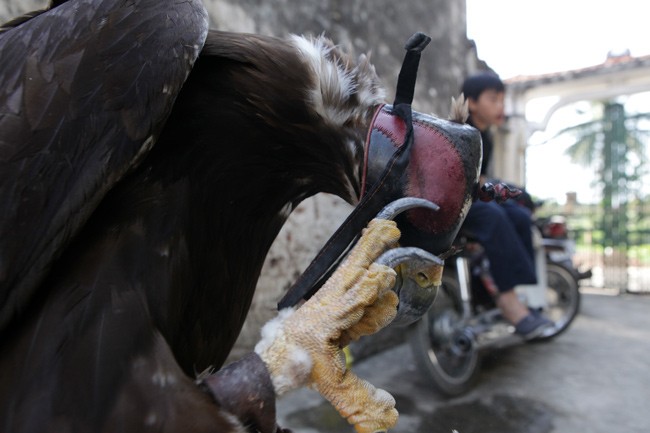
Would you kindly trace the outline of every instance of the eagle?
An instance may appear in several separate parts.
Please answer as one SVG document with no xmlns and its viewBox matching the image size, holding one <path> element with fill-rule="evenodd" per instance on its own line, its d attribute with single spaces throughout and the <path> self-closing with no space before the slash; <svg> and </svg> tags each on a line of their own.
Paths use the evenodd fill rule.
<svg viewBox="0 0 650 433">
<path fill-rule="evenodd" d="M 243 325 L 266 254 L 284 222 L 301 201 L 320 192 L 334 194 L 354 205 L 364 204 L 363 196 L 379 197 L 382 205 L 402 196 L 415 195 L 440 204 L 438 213 L 422 209 L 408 211 L 400 227 L 411 244 L 425 238 L 439 241 L 422 246 L 436 255 L 453 239 L 471 199 L 480 160 L 479 134 L 470 126 L 417 114 L 405 118 L 416 126 L 410 131 L 385 101 L 386 94 L 367 55 L 354 58 L 323 36 L 311 38 L 293 35 L 284 38 L 211 30 L 201 0 L 53 0 L 48 8 L 18 18 L 0 27 L 0 364 L 0 432 L 124 432 L 137 431 L 200 432 L 276 431 L 240 423 L 242 415 L 199 385 L 195 375 L 211 367 L 240 384 L 243 373 L 222 367 Z M 394 142 L 432 134 L 451 149 L 449 154 L 414 146 L 399 175 L 382 172 L 398 151 Z M 389 144 L 370 148 L 373 136 Z M 383 182 L 391 185 L 386 195 L 378 188 Z"/>
</svg>

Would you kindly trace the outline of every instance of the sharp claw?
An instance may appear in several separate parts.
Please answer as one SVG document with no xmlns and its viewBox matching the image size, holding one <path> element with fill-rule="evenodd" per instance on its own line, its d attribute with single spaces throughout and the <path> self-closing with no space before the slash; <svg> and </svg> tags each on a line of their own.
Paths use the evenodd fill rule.
<svg viewBox="0 0 650 433">
<path fill-rule="evenodd" d="M 377 219 L 385 219 L 392 220 L 399 214 L 407 210 L 418 207 L 424 207 L 435 211 L 439 210 L 439 206 L 425 199 L 413 197 L 405 197 L 394 201 L 385 206 L 376 216 Z"/>
<path fill-rule="evenodd" d="M 376 263 L 388 266 L 392 268 L 396 267 L 398 265 L 407 261 L 414 262 L 420 262 L 423 264 L 436 264 L 442 266 L 444 265 L 444 261 L 438 257 L 422 249 L 414 247 L 401 247 L 388 250 L 375 260 Z"/>
</svg>

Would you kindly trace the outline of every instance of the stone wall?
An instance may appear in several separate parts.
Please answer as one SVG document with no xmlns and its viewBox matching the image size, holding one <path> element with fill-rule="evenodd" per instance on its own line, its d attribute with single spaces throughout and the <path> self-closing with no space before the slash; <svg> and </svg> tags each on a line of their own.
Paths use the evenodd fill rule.
<svg viewBox="0 0 650 433">
<path fill-rule="evenodd" d="M 449 96 L 455 95 L 464 74 L 468 67 L 467 62 L 470 45 L 466 39 L 465 0 L 410 0 L 406 2 L 397 2 L 386 0 L 326 0 L 316 1 L 294 0 L 279 0 L 263 2 L 256 0 L 224 1 L 215 0 L 206 3 L 212 20 L 217 28 L 276 35 L 283 35 L 289 32 L 299 34 L 325 34 L 341 45 L 351 47 L 357 52 L 371 52 L 373 61 L 391 96 L 404 53 L 403 44 L 415 31 L 421 31 L 431 36 L 433 40 L 424 53 L 416 91 L 418 111 L 447 114 Z"/>
<path fill-rule="evenodd" d="M 432 36 L 432 42 L 423 54 L 416 91 L 416 107 L 419 111 L 436 113 L 446 117 L 450 97 L 457 93 L 462 78 L 468 70 L 475 69 L 476 57 L 473 45 L 466 37 L 465 0 L 411 0 L 404 2 L 385 0 L 274 0 L 270 1 L 250 0 L 204 0 L 214 28 L 274 35 L 299 34 L 325 34 L 344 47 L 351 47 L 356 53 L 371 52 L 371 57 L 391 96 L 404 53 L 403 44 L 417 30 Z M 24 12 L 44 7 L 49 3 L 45 0 L 1 0 L 0 5 L 0 23 Z"/>
<path fill-rule="evenodd" d="M 422 54 L 414 104 L 416 110 L 446 117 L 451 97 L 457 95 L 461 81 L 468 71 L 478 68 L 474 44 L 466 39 L 465 0 L 413 0 L 398 2 L 386 0 L 275 0 L 271 1 L 249 0 L 232 1 L 218 0 L 205 0 L 214 28 L 282 36 L 288 33 L 305 34 L 325 34 L 337 43 L 358 53 L 369 52 L 379 74 L 387 88 L 390 102 L 394 93 L 394 87 L 404 54 L 403 45 L 414 32 L 421 31 L 432 37 L 432 42 Z M 275 315 L 275 306 L 280 297 L 316 254 L 318 250 L 349 213 L 352 207 L 335 197 L 322 194 L 304 202 L 296 209 L 276 240 L 267 259 L 249 317 L 232 356 L 236 357 L 251 348 L 258 339 L 260 325 Z M 5 20 L 17 14 L 46 5 L 45 0 L 4 0 L 0 5 L 0 21 Z"/>
<path fill-rule="evenodd" d="M 26 12 L 42 8 L 48 3 L 43 0 L 4 0 L 0 2 L 0 23 L 3 23 L 14 17 Z"/>
</svg>

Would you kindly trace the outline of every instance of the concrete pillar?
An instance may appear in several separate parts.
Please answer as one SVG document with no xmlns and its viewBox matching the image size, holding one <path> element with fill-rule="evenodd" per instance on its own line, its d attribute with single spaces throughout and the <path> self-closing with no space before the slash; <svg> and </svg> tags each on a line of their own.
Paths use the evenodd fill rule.
<svg viewBox="0 0 650 433">
<path fill-rule="evenodd" d="M 500 179 L 520 185 L 525 185 L 525 155 L 527 143 L 529 135 L 529 127 L 525 117 L 525 100 L 515 91 L 511 92 L 506 88 L 506 95 L 505 108 L 507 120 L 503 126 L 495 131 L 494 138 L 495 139 L 492 166 L 490 172 L 491 175 Z"/>
</svg>

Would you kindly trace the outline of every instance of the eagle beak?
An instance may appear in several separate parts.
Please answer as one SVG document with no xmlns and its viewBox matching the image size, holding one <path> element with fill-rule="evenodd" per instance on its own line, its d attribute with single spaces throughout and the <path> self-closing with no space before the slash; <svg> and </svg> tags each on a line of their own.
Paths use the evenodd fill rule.
<svg viewBox="0 0 650 433">
<path fill-rule="evenodd" d="M 428 311 L 436 295 L 442 274 L 443 260 L 424 250 L 416 247 L 398 247 L 387 251 L 377 259 L 378 263 L 394 268 L 397 273 L 397 280 L 393 289 L 400 299 L 397 308 L 397 316 L 392 323 L 398 325 L 406 325 L 417 320 Z M 326 271 L 316 273 L 306 278 L 307 271 L 301 276 L 302 280 L 295 284 L 278 304 L 278 310 L 296 305 L 302 299 L 307 299 L 317 291 L 321 285 L 318 281 L 324 281 L 330 277 L 343 258 L 344 253 L 334 259 L 319 257 L 315 262 L 327 265 Z M 402 213 L 410 209 L 421 208 L 437 211 L 440 207 L 426 199 L 415 197 L 403 197 L 387 204 L 374 218 L 392 220 Z"/>
<path fill-rule="evenodd" d="M 395 269 L 397 276 L 396 284 L 392 289 L 399 296 L 399 303 L 397 309 L 397 314 L 391 325 L 406 326 L 418 320 L 428 311 L 434 300 L 441 283 L 444 260 L 422 249 L 414 247 L 399 247 L 386 251 L 375 262 Z M 407 197 L 395 201 L 386 206 L 376 217 L 382 219 L 392 219 L 400 213 L 415 207 L 422 207 L 437 210 L 438 206 L 424 199 Z"/>
<path fill-rule="evenodd" d="M 390 323 L 393 325 L 406 326 L 420 319 L 431 307 L 441 283 L 442 272 L 444 265 L 443 260 L 423 250 L 413 247 L 406 247 L 389 250 L 377 259 L 375 262 L 394 268 L 397 273 L 396 285 L 391 289 L 399 296 L 399 302 L 395 319 Z"/>
</svg>

